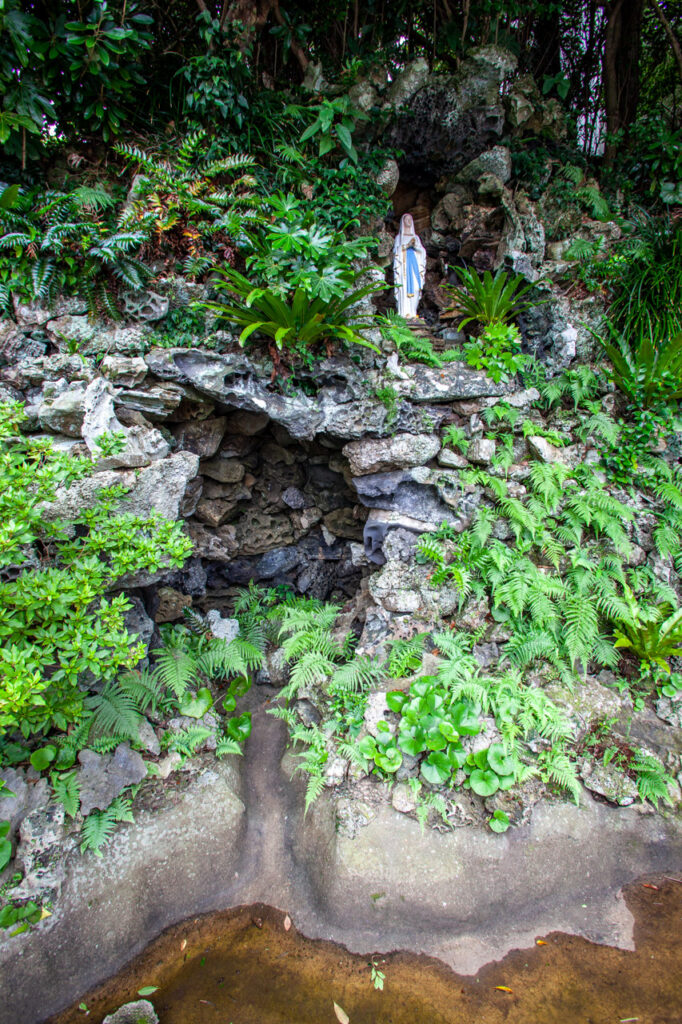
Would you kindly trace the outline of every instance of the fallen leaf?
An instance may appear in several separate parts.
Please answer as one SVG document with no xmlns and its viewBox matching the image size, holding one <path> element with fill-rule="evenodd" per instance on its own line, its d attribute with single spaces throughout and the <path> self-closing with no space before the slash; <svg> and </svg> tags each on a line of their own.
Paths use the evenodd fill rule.
<svg viewBox="0 0 682 1024">
<path fill-rule="evenodd" d="M 284 918 L 283 922 L 283 926 L 285 931 L 289 931 L 292 923 L 290 918 L 288 914 Z"/>
<path fill-rule="evenodd" d="M 187 945 L 187 940 L 185 939 L 183 939 L 180 946 L 180 950 L 183 952 Z"/>
<path fill-rule="evenodd" d="M 547 945 L 547 943 L 545 940 L 537 939 L 536 942 L 537 945 L 542 946 Z"/>
<path fill-rule="evenodd" d="M 500 985 L 496 986 L 495 985 L 496 990 L 502 991 L 508 993 L 513 993 L 512 989 L 506 986 Z"/>
<path fill-rule="evenodd" d="M 41 912 L 39 920 L 43 920 L 53 915 L 52 914 L 52 913 L 44 907 L 41 910 Z"/>
<path fill-rule="evenodd" d="M 642 883 L 642 887 L 650 889 L 655 891 L 659 891 L 659 887 L 653 884 L 649 883 Z"/>
<path fill-rule="evenodd" d="M 140 989 L 137 994 L 141 996 L 147 996 L 152 994 L 158 990 L 158 987 L 154 986 L 147 986 Z"/>
<path fill-rule="evenodd" d="M 344 1010 L 335 1002 L 333 1004 L 335 1015 L 339 1023 L 340 1024 L 350 1024 L 350 1019 Z"/>
</svg>

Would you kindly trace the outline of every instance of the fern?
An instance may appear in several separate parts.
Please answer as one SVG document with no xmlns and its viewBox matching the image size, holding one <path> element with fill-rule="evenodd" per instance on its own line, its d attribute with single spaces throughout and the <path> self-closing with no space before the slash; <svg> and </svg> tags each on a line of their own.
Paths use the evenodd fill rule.
<svg viewBox="0 0 682 1024">
<path fill-rule="evenodd" d="M 211 729 L 197 725 L 173 732 L 165 732 L 162 742 L 168 750 L 174 751 L 186 757 L 190 757 L 194 755 L 199 747 L 212 735 Z"/>
<path fill-rule="evenodd" d="M 354 693 L 365 691 L 382 680 L 383 672 L 377 659 L 367 656 L 354 658 L 334 671 L 329 688 L 338 691 Z"/>
<path fill-rule="evenodd" d="M 80 785 L 78 777 L 78 773 L 75 769 L 71 771 L 61 773 L 51 772 L 51 780 L 54 796 L 64 807 L 66 813 L 73 819 L 78 812 L 80 805 Z"/>
<path fill-rule="evenodd" d="M 150 653 L 155 656 L 156 661 L 154 672 L 163 685 L 164 689 L 170 689 L 179 700 L 185 695 L 189 687 L 195 685 L 198 680 L 198 669 L 196 661 L 190 654 L 182 650 L 165 647 L 156 649 Z"/>
<path fill-rule="evenodd" d="M 656 757 L 637 750 L 630 766 L 636 774 L 636 779 L 639 795 L 642 800 L 648 800 L 656 805 L 661 799 L 670 806 L 674 806 L 674 802 L 671 796 L 669 786 L 674 783 L 674 778 L 666 772 L 661 762 Z"/>
<path fill-rule="evenodd" d="M 243 751 L 238 741 L 226 736 L 222 736 L 217 742 L 215 752 L 216 756 L 221 757 L 229 755 L 242 755 Z"/>
<path fill-rule="evenodd" d="M 82 853 L 92 850 L 96 856 L 102 857 L 101 848 L 111 836 L 117 824 L 123 822 L 135 823 L 132 811 L 132 800 L 119 796 L 104 810 L 94 810 L 86 818 L 83 823 L 81 834 L 82 841 L 80 847 Z"/>
<path fill-rule="evenodd" d="M 540 752 L 538 768 L 544 782 L 551 782 L 570 793 L 574 801 L 578 806 L 582 790 L 582 786 L 579 780 L 575 766 L 564 749 L 557 745 L 552 750 Z"/>
<path fill-rule="evenodd" d="M 390 678 L 397 679 L 413 673 L 419 669 L 422 662 L 424 645 L 427 634 L 419 633 L 409 639 L 402 639 L 395 641 L 389 652 L 387 666 L 387 671 Z"/>
<path fill-rule="evenodd" d="M 101 693 L 87 697 L 84 702 L 85 708 L 91 712 L 89 735 L 94 739 L 114 735 L 135 741 L 138 739 L 142 718 L 131 695 L 121 686 L 120 682 L 111 682 L 106 684 Z"/>
</svg>

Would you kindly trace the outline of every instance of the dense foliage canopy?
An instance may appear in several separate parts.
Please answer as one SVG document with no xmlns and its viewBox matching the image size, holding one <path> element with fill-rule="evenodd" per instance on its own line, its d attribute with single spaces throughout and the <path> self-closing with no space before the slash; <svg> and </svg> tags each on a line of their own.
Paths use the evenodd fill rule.
<svg viewBox="0 0 682 1024">
<path fill-rule="evenodd" d="M 270 0 L 173 0 L 165 5 L 152 0 L 93 0 L 87 3 L 5 0 L 0 5 L 0 143 L 5 154 L 26 165 L 59 141 L 110 141 L 125 131 L 170 126 L 182 119 L 201 125 L 211 122 L 235 136 L 236 148 L 244 147 L 254 117 L 267 122 L 275 92 L 307 81 L 315 87 L 323 76 L 351 83 L 360 70 L 377 63 L 395 70 L 412 57 L 424 55 L 435 70 L 452 72 L 471 48 L 494 41 L 518 54 L 521 70 L 531 71 L 547 93 L 557 96 L 573 114 L 584 149 L 596 149 L 604 124 L 612 137 L 606 148 L 607 159 L 615 157 L 617 133 L 651 117 L 655 127 L 634 137 L 640 147 L 656 131 L 670 149 L 669 133 L 678 127 L 678 99 L 682 62 L 680 43 L 681 0 L 532 0 L 523 4 L 513 0 L 427 0 L 306 2 Z"/>
</svg>

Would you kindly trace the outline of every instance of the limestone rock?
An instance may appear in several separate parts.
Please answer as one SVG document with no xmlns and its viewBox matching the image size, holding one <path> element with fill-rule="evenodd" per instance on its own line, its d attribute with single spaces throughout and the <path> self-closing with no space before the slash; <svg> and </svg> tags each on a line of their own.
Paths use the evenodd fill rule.
<svg viewBox="0 0 682 1024">
<path fill-rule="evenodd" d="M 102 488 L 119 485 L 130 488 L 125 500 L 125 512 L 147 518 L 155 511 L 166 518 L 175 520 L 180 518 L 180 507 L 189 483 L 196 476 L 199 466 L 198 456 L 189 453 L 179 452 L 136 472 L 130 470 L 106 471 L 76 482 L 69 487 L 58 489 L 55 501 L 44 505 L 44 516 L 50 521 L 59 518 L 73 520 L 85 508 L 93 507 L 97 499 L 97 492 Z"/>
<path fill-rule="evenodd" d="M 38 415 L 41 426 L 45 429 L 72 437 L 81 437 L 85 410 L 85 387 L 76 387 L 65 391 L 55 397 L 53 401 L 43 403 L 38 410 Z"/>
<path fill-rule="evenodd" d="M 111 469 L 120 467 L 138 468 L 164 458 L 170 450 L 170 445 L 158 430 L 137 425 L 127 428 L 123 426 L 116 416 L 111 386 L 102 378 L 96 378 L 88 387 L 85 394 L 82 432 L 86 445 L 93 456 L 97 456 L 99 451 L 98 440 L 102 434 L 123 434 L 125 438 L 125 447 L 114 455 L 100 457 L 96 463 L 99 470 Z"/>
<path fill-rule="evenodd" d="M 217 609 L 211 609 L 206 613 L 206 618 L 213 636 L 228 643 L 232 641 L 239 633 L 239 623 L 237 619 L 229 618 L 223 618 Z"/>
<path fill-rule="evenodd" d="M 129 388 L 134 388 L 143 381 L 147 374 L 147 365 L 142 357 L 130 357 L 118 355 L 106 355 L 99 365 L 100 372 L 108 379 L 118 386 Z"/>
<path fill-rule="evenodd" d="M 138 752 L 131 749 L 129 743 L 121 743 L 111 755 L 100 755 L 88 749 L 81 750 L 77 756 L 81 766 L 78 777 L 80 785 L 81 811 L 85 817 L 93 808 L 104 809 L 127 787 L 143 780 L 146 775 L 146 767 L 142 758 Z"/>
<path fill-rule="evenodd" d="M 399 110 L 408 103 L 413 96 L 426 84 L 429 76 L 429 66 L 426 58 L 418 58 L 407 65 L 395 78 L 389 88 L 383 105 L 385 109 Z"/>
<path fill-rule="evenodd" d="M 612 763 L 606 766 L 602 764 L 585 761 L 580 770 L 580 775 L 587 789 L 604 797 L 612 803 L 622 806 L 632 805 L 639 797 L 636 783 L 619 768 Z"/>
<path fill-rule="evenodd" d="M 207 476 L 222 483 L 232 484 L 240 482 L 244 477 L 245 473 L 245 469 L 244 465 L 233 459 L 228 459 L 218 456 L 201 463 L 201 472 Z"/>
<path fill-rule="evenodd" d="M 151 1002 L 145 999 L 141 999 L 136 1001 L 125 1004 L 112 1014 L 106 1016 L 103 1021 L 103 1024 L 159 1024 L 159 1019 Z"/>
<path fill-rule="evenodd" d="M 393 787 L 391 798 L 391 802 L 394 809 L 399 812 L 405 814 L 409 814 L 416 810 L 416 800 L 409 786 L 405 782 L 401 782 Z"/>
<path fill-rule="evenodd" d="M 154 623 L 148 615 L 142 602 L 139 597 L 127 597 L 132 606 L 125 613 L 124 618 L 125 626 L 129 633 L 143 643 L 147 649 L 154 632 Z"/>
<path fill-rule="evenodd" d="M 396 189 L 399 181 L 400 175 L 399 167 L 396 161 L 392 159 L 388 159 L 381 168 L 377 174 L 375 179 L 378 185 L 388 197 L 392 196 Z"/>
<path fill-rule="evenodd" d="M 0 779 L 4 781 L 7 788 L 0 790 L 0 821 L 10 821 L 10 836 L 14 834 L 23 820 L 30 812 L 47 804 L 50 795 L 46 778 L 31 780 L 23 770 L 7 767 L 0 770 Z M 13 796 L 7 795 L 9 791 L 13 792 Z"/>
<path fill-rule="evenodd" d="M 226 420 L 226 425 L 228 433 L 252 436 L 260 433 L 266 428 L 269 422 L 269 417 L 267 413 L 263 412 L 252 412 L 239 410 L 230 414 Z"/>
<path fill-rule="evenodd" d="M 467 468 L 468 464 L 468 460 L 458 452 L 448 448 L 442 448 L 438 454 L 437 459 L 439 465 L 449 468 L 453 468 L 460 469 Z"/>
<path fill-rule="evenodd" d="M 177 385 L 171 384 L 160 385 L 156 384 L 140 389 L 122 389 L 115 395 L 115 405 L 156 417 L 164 418 L 170 415 L 179 407 L 185 396 L 185 390 Z"/>
<path fill-rule="evenodd" d="M 65 811 L 62 804 L 52 801 L 28 813 L 20 825 L 20 838 L 16 859 L 23 872 L 23 878 L 19 886 L 13 888 L 13 895 L 22 899 L 56 898 L 66 876 L 65 855 L 68 851 L 65 841 Z"/>
<path fill-rule="evenodd" d="M 457 180 L 463 184 L 475 184 L 483 175 L 492 174 L 504 184 L 508 182 L 512 174 L 511 152 L 507 146 L 498 145 L 480 155 L 466 165 L 457 176 Z"/>
<path fill-rule="evenodd" d="M 399 467 L 420 466 L 434 458 L 440 448 L 440 441 L 432 435 L 399 434 L 389 439 L 354 441 L 344 446 L 343 453 L 349 460 L 351 471 L 354 476 L 362 476 L 367 474 L 378 473 Z"/>
<path fill-rule="evenodd" d="M 470 462 L 483 465 L 489 465 L 494 457 L 496 449 L 496 443 L 494 440 L 485 438 L 477 438 L 470 443 L 467 451 L 467 455 Z"/>
<path fill-rule="evenodd" d="M 150 290 L 124 292 L 121 298 L 124 314 L 130 319 L 150 323 L 163 319 L 169 312 L 169 299 Z"/>
<path fill-rule="evenodd" d="M 386 691 L 373 691 L 368 696 L 364 714 L 364 723 L 370 735 L 376 737 L 379 731 L 378 724 L 381 721 L 386 722 L 390 730 L 394 735 L 397 730 L 397 725 L 388 706 L 386 699 Z"/>
<path fill-rule="evenodd" d="M 528 447 L 531 454 L 536 460 L 547 463 L 566 463 L 566 459 L 561 450 L 553 445 L 545 438 L 541 436 L 529 436 L 527 439 Z"/>
<path fill-rule="evenodd" d="M 671 698 L 663 696 L 656 703 L 656 713 L 658 717 L 679 729 L 682 729 L 682 691 Z M 2 814 L 0 812 L 0 819 Z"/>
<path fill-rule="evenodd" d="M 182 617 L 184 609 L 192 606 L 192 600 L 191 596 L 185 594 L 171 587 L 160 587 L 157 592 L 158 606 L 153 620 L 158 624 L 176 621 Z"/>
<path fill-rule="evenodd" d="M 178 446 L 182 450 L 193 452 L 203 458 L 210 458 L 216 454 L 226 430 L 227 422 L 226 417 L 214 417 L 196 421 L 192 421 L 178 424 L 173 427 L 171 432 L 178 442 Z"/>
<path fill-rule="evenodd" d="M 403 396 L 416 403 L 435 402 L 437 403 L 491 396 L 500 396 L 508 394 L 513 390 L 510 386 L 495 383 L 483 374 L 473 370 L 456 361 L 441 368 L 433 368 L 419 365 L 415 367 L 413 373 L 407 381 L 398 381 L 395 386 L 397 391 Z"/>
</svg>

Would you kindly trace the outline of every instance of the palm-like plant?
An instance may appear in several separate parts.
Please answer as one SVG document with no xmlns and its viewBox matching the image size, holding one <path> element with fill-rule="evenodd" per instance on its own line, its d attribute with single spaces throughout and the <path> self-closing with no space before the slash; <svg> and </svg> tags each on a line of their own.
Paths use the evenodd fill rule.
<svg viewBox="0 0 682 1024">
<path fill-rule="evenodd" d="M 661 341 L 655 341 L 650 334 L 643 334 L 634 346 L 630 346 L 625 339 L 612 325 L 607 324 L 609 336 L 605 338 L 595 334 L 613 367 L 612 378 L 617 387 L 638 405 L 648 408 L 661 402 L 672 402 L 682 398 L 682 332 Z"/>
<path fill-rule="evenodd" d="M 656 605 L 644 605 L 638 601 L 630 588 L 626 585 L 624 589 L 624 596 L 628 609 L 628 616 L 620 619 L 614 629 L 616 648 L 631 649 L 644 665 L 657 665 L 666 672 L 670 671 L 669 661 L 671 657 L 682 656 L 682 608 L 674 608 L 670 602 L 664 601 Z"/>
<path fill-rule="evenodd" d="M 481 277 L 475 269 L 465 268 L 454 268 L 461 282 L 461 286 L 452 286 L 447 289 L 452 294 L 453 302 L 445 315 L 454 316 L 464 316 L 458 325 L 459 330 L 467 324 L 475 321 L 485 326 L 508 324 L 519 314 L 538 302 L 522 301 L 523 296 L 529 292 L 534 285 L 524 282 L 523 275 L 517 275 L 510 278 L 506 271 L 498 270 L 493 276 L 488 270 Z"/>
<path fill-rule="evenodd" d="M 359 328 L 370 325 L 373 319 L 371 315 L 351 312 L 353 307 L 381 285 L 371 284 L 352 291 L 344 297 L 333 296 L 326 300 L 319 297 L 313 298 L 302 288 L 297 288 L 290 299 L 283 298 L 268 288 L 254 288 L 246 277 L 233 269 L 225 268 L 216 272 L 223 279 L 215 282 L 215 286 L 233 297 L 229 303 L 207 302 L 202 305 L 242 328 L 239 340 L 242 346 L 256 332 L 270 338 L 277 350 L 287 349 L 303 352 L 322 342 L 337 340 L 347 344 L 356 344 L 378 351 L 377 347 L 360 332 Z M 355 274 L 351 280 L 356 283 L 360 275 Z"/>
</svg>

